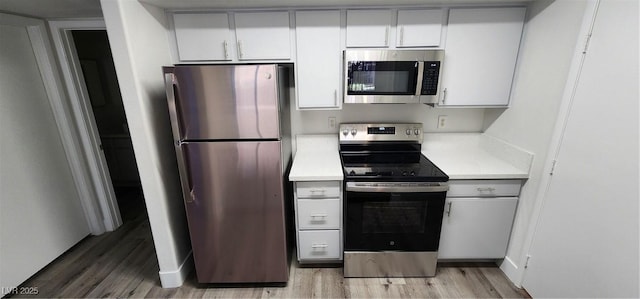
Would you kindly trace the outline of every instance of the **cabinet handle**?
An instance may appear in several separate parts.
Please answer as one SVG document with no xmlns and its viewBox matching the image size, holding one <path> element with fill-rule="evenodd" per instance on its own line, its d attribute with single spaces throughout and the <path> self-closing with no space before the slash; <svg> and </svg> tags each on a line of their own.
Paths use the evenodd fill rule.
<svg viewBox="0 0 640 299">
<path fill-rule="evenodd" d="M 242 41 L 240 40 L 238 40 L 237 43 L 238 44 L 239 58 L 243 58 L 244 54 L 243 56 L 243 52 Z"/>
<path fill-rule="evenodd" d="M 401 26 L 400 31 L 400 43 L 399 43 L 401 46 L 404 45 L 404 26 Z"/>
<path fill-rule="evenodd" d="M 323 189 L 311 189 L 310 192 L 313 195 L 320 194 L 324 194 L 325 192 L 325 190 Z"/>
<path fill-rule="evenodd" d="M 449 202 L 448 204 L 448 208 L 446 212 L 448 218 L 449 217 L 450 217 L 451 212 L 452 208 L 452 202 Z"/>
<path fill-rule="evenodd" d="M 496 189 L 492 187 L 488 187 L 484 188 L 479 187 L 478 186 L 477 191 L 482 192 L 492 192 L 496 190 Z"/>
<path fill-rule="evenodd" d="M 334 106 L 336 106 L 337 108 L 338 104 L 338 93 L 336 88 L 334 91 Z"/>
<path fill-rule="evenodd" d="M 447 95 L 447 88 L 444 88 L 443 93 L 441 104 L 445 104 L 446 99 Z"/>
<path fill-rule="evenodd" d="M 328 245 L 326 244 L 312 244 L 312 246 L 311 247 L 315 249 L 317 248 L 321 248 L 323 249 L 328 247 Z"/>
<path fill-rule="evenodd" d="M 389 26 L 387 26 L 385 32 L 385 38 L 384 45 L 387 46 L 388 46 L 389 29 Z"/>
<path fill-rule="evenodd" d="M 228 42 L 226 39 L 223 43 L 224 51 L 224 55 L 225 59 L 229 59 L 228 46 Z"/>
<path fill-rule="evenodd" d="M 314 214 L 309 216 L 312 218 L 325 218 L 329 215 L 325 214 Z"/>
</svg>

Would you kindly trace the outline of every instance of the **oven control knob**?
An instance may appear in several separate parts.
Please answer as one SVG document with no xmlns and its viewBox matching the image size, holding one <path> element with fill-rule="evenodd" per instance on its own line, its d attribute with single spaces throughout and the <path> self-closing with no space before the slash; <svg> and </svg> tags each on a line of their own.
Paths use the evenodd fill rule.
<svg viewBox="0 0 640 299">
<path fill-rule="evenodd" d="M 403 171 L 402 174 L 402 176 L 407 176 L 407 172 L 405 171 Z"/>
<path fill-rule="evenodd" d="M 342 134 L 346 137 L 348 134 L 350 132 L 346 129 L 342 131 Z"/>
<path fill-rule="evenodd" d="M 415 171 L 411 171 L 410 174 L 411 176 L 415 176 L 416 175 Z"/>
<path fill-rule="evenodd" d="M 407 129 L 406 131 L 406 135 L 411 135 L 411 129 Z"/>
<path fill-rule="evenodd" d="M 351 135 L 354 136 L 356 135 L 357 131 L 356 129 L 352 129 L 351 131 Z"/>
<path fill-rule="evenodd" d="M 420 134 L 420 130 L 418 129 L 414 129 L 414 133 L 415 135 L 419 135 Z"/>
</svg>

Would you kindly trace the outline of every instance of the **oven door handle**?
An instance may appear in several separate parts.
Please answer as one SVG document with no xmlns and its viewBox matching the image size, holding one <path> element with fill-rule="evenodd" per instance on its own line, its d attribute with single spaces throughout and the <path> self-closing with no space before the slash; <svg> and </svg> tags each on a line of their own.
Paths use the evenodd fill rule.
<svg viewBox="0 0 640 299">
<path fill-rule="evenodd" d="M 381 193 L 383 192 L 406 193 L 419 193 L 440 192 L 444 192 L 448 191 L 449 187 L 447 183 L 390 183 L 368 182 L 346 182 L 346 192 L 377 192 Z"/>
</svg>

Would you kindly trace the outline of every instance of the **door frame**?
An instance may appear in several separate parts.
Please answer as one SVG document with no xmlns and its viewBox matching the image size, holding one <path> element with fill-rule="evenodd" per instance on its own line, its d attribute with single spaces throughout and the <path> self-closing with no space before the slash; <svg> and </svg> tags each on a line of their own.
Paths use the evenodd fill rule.
<svg viewBox="0 0 640 299">
<path fill-rule="evenodd" d="M 86 175 L 81 182 L 87 191 L 81 198 L 92 234 L 96 235 L 116 229 L 123 224 L 102 146 L 94 115 L 91 107 L 91 103 L 76 50 L 71 31 L 78 30 L 107 30 L 104 20 L 100 18 L 92 18 L 90 19 L 58 20 L 48 22 L 52 38 L 69 98 L 69 104 L 74 117 L 69 121 L 75 125 L 79 139 L 78 147 L 85 158 L 84 165 L 78 165 Z"/>
</svg>

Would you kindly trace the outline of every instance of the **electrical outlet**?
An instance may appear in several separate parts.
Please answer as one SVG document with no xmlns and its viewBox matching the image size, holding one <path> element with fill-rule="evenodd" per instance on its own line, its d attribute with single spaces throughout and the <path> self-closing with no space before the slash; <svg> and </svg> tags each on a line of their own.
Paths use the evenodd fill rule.
<svg viewBox="0 0 640 299">
<path fill-rule="evenodd" d="M 335 129 L 336 127 L 336 117 L 332 116 L 328 118 L 328 127 L 331 129 Z"/>
<path fill-rule="evenodd" d="M 437 128 L 440 129 L 446 128 L 448 120 L 447 122 L 447 119 L 448 117 L 445 115 L 439 115 L 438 118 Z"/>
</svg>

